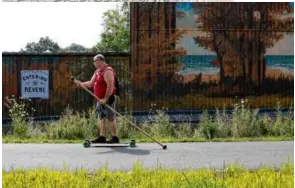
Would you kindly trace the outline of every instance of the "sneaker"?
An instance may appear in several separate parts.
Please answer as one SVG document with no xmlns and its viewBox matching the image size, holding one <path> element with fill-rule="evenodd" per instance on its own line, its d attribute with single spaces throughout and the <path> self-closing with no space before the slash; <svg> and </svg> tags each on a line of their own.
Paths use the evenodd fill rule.
<svg viewBox="0 0 295 188">
<path fill-rule="evenodd" d="M 93 143 L 106 143 L 106 138 L 104 136 L 100 136 L 95 139 L 90 141 Z"/>
<path fill-rule="evenodd" d="M 106 142 L 109 143 L 119 143 L 119 138 L 116 136 L 112 136 L 112 138 L 108 141 Z"/>
</svg>

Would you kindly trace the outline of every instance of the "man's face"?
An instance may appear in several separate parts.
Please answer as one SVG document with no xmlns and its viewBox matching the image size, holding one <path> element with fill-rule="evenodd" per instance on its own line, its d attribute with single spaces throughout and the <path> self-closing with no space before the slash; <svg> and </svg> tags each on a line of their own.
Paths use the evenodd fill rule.
<svg viewBox="0 0 295 188">
<path fill-rule="evenodd" d="M 102 62 L 98 59 L 96 59 L 93 64 L 95 64 L 93 65 L 97 68 L 99 68 L 99 66 L 101 63 Z"/>
</svg>

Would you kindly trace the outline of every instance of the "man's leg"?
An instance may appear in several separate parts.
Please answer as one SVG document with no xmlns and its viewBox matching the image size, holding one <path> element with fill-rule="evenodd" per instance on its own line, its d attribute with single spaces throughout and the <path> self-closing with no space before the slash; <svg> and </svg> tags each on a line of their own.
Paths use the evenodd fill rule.
<svg viewBox="0 0 295 188">
<path fill-rule="evenodd" d="M 99 103 L 98 102 L 96 108 L 97 112 L 97 116 L 99 119 L 98 121 L 100 125 L 98 127 L 98 131 L 97 133 L 98 137 L 90 142 L 97 143 L 106 143 L 106 115 L 105 111 Z"/>
<path fill-rule="evenodd" d="M 100 129 L 98 129 L 98 135 L 105 137 L 106 137 L 106 122 L 105 118 L 98 121 L 100 121 Z"/>
<path fill-rule="evenodd" d="M 114 136 L 118 137 L 118 134 L 116 120 L 114 119 L 110 120 L 109 119 L 110 126 L 112 130 L 112 136 Z"/>
<path fill-rule="evenodd" d="M 116 113 L 112 111 L 114 110 L 112 110 L 107 107 L 106 108 L 106 116 L 109 122 L 112 132 L 112 136 L 111 140 L 108 141 L 108 143 L 119 143 L 118 133 L 116 119 L 115 120 L 116 114 Z M 111 100 L 110 98 L 110 102 L 109 104 L 115 111 L 115 96 L 112 96 Z"/>
<path fill-rule="evenodd" d="M 120 142 L 118 137 L 118 133 L 117 126 L 115 119 L 113 119 L 109 120 L 109 121 L 112 132 L 112 138 L 108 141 L 106 142 L 111 143 L 118 143 Z"/>
</svg>

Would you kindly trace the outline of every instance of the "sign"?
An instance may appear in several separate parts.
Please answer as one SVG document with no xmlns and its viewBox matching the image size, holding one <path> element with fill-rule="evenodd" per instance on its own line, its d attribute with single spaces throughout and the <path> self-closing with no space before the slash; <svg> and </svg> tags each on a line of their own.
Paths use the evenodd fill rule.
<svg viewBox="0 0 295 188">
<path fill-rule="evenodd" d="M 24 98 L 39 98 L 48 99 L 49 97 L 49 71 L 47 70 L 22 70 L 21 73 L 21 97 Z"/>
</svg>

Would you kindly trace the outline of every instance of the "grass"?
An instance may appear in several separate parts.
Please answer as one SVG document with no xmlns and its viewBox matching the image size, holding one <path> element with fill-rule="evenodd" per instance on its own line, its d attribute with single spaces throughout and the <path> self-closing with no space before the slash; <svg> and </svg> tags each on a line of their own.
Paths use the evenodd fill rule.
<svg viewBox="0 0 295 188">
<path fill-rule="evenodd" d="M 201 137 L 197 138 L 155 138 L 158 140 L 163 143 L 175 143 L 196 142 L 245 142 L 250 141 L 248 142 L 255 141 L 294 141 L 294 137 L 256 137 L 248 138 L 250 137 L 238 138 L 215 138 L 211 140 L 209 140 L 204 137 Z M 81 139 L 70 140 L 64 139 L 45 139 L 29 138 L 23 139 L 11 136 L 6 136 L 2 137 L 2 143 L 81 143 L 85 140 Z M 146 138 L 147 139 L 141 138 L 137 139 L 135 138 L 136 139 L 136 143 L 151 143 L 155 141 L 150 140 L 152 139 Z M 131 140 L 129 139 L 122 139 L 121 142 L 128 142 Z"/>
<path fill-rule="evenodd" d="M 155 109 L 150 111 L 156 115 L 148 117 L 154 121 L 137 124 L 139 127 L 151 136 L 163 142 L 216 142 L 251 141 L 281 141 L 294 139 L 294 108 L 290 107 L 288 113 L 283 114 L 278 103 L 276 112 L 271 116 L 264 114 L 258 114 L 259 109 L 251 109 L 248 105 L 248 100 L 241 100 L 241 102 L 234 104 L 234 108 L 231 114 L 226 113 L 225 109 L 217 109 L 215 115 L 209 115 L 206 110 L 201 115 L 199 124 L 195 126 L 188 122 L 183 123 L 178 125 L 171 123 L 169 117 L 164 109 L 159 110 Z M 26 105 L 23 103 L 19 103 L 14 100 L 7 99 L 11 114 L 13 130 L 7 134 L 3 134 L 3 143 L 77 143 L 82 142 L 84 138 L 92 138 L 96 137 L 98 130 L 97 120 L 95 108 L 89 108 L 88 112 L 80 113 L 76 113 L 69 107 L 65 109 L 59 121 L 51 123 L 40 124 L 34 125 L 30 123 Z M 119 136 L 122 141 L 128 141 L 132 139 L 136 139 L 137 143 L 144 142 L 153 142 L 139 131 L 128 123 L 123 117 L 117 117 L 116 121 L 118 125 Z M 124 114 L 126 118 L 134 123 L 134 119 L 131 114 Z M 111 132 L 108 126 L 108 134 Z"/>
<path fill-rule="evenodd" d="M 231 164 L 225 165 L 223 169 L 218 170 L 214 169 L 204 168 L 196 170 L 190 170 L 180 171 L 173 169 L 164 168 L 159 165 L 153 169 L 144 169 L 142 163 L 136 162 L 130 172 L 118 171 L 113 172 L 109 170 L 107 166 L 94 172 L 90 172 L 85 169 L 77 169 L 73 171 L 65 170 L 54 170 L 43 168 L 39 168 L 27 170 L 21 169 L 16 169 L 9 171 L 2 170 L 2 186 L 8 188 L 13 188 L 28 187 L 32 188 L 51 187 L 73 187 L 82 188 L 119 187 L 117 188 L 124 187 L 152 187 L 171 188 L 186 187 L 190 188 L 197 187 L 203 188 L 211 187 L 215 187 L 219 188 L 224 187 L 233 188 L 237 187 L 241 188 L 262 187 L 280 187 L 289 188 L 293 187 L 294 181 L 294 166 L 290 162 L 281 164 L 280 168 L 278 169 L 272 166 L 261 166 L 255 169 L 247 169 L 238 164 Z"/>
</svg>

